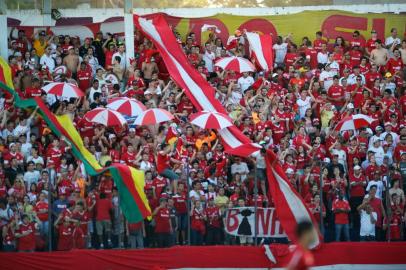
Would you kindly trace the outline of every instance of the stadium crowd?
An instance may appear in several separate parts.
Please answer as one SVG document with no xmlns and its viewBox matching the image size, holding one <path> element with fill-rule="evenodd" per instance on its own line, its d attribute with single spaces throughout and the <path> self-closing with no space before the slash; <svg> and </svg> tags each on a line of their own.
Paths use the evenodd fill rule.
<svg viewBox="0 0 406 270">
<path fill-rule="evenodd" d="M 192 245 L 240 244 L 247 245 L 254 243 L 252 237 L 233 237 L 224 233 L 223 220 L 227 208 L 254 206 L 254 179 L 258 179 L 259 194 L 256 198 L 258 206 L 273 207 L 273 202 L 268 189 L 263 150 L 259 155 L 246 159 L 224 153 L 221 141 L 214 130 L 204 130 L 189 124 L 188 116 L 196 110 L 183 91 L 172 81 L 161 57 L 147 38 L 135 30 L 135 58 L 127 62 L 124 40 L 118 35 L 100 32 L 83 40 L 73 35 L 57 36 L 51 32 L 39 31 L 28 37 L 23 30 L 12 29 L 9 39 L 9 61 L 16 90 L 22 98 L 41 97 L 55 114 L 69 114 L 88 148 L 102 166 L 120 162 L 145 171 L 145 189 L 153 214 L 152 220 L 136 223 L 127 223 L 120 210 L 117 189 L 109 175 L 89 177 L 64 140 L 55 136 L 36 112 L 15 108 L 12 95 L 3 90 L 0 102 L 0 213 L 1 245 L 3 251 L 23 251 L 46 250 L 49 243 L 57 250 L 69 250 L 73 248 L 123 248 L 164 247 L 187 244 L 187 225 L 190 217 Z M 203 45 L 197 43 L 195 32 L 183 37 L 173 30 L 189 61 L 215 89 L 216 97 L 224 106 L 237 127 L 255 142 L 276 153 L 292 185 L 297 190 L 325 231 L 325 241 L 403 241 L 406 174 L 406 102 L 405 89 L 406 41 L 399 38 L 395 28 L 385 40 L 379 40 L 374 30 L 364 38 L 356 30 L 349 41 L 339 36 L 328 42 L 319 31 L 295 45 L 292 34 L 275 37 L 273 46 L 275 66 L 272 72 L 237 73 L 231 70 L 222 70 L 213 65 L 218 58 L 233 55 L 250 58 L 244 31 L 236 31 L 226 44 L 212 32 Z M 109 99 L 118 96 L 134 98 L 144 103 L 147 108 L 162 107 L 175 115 L 175 121 L 158 126 L 133 126 L 114 128 L 95 125 L 83 117 L 85 112 L 105 105 Z M 52 81 L 76 83 L 85 94 L 86 98 L 66 100 L 44 93 L 40 87 Z M 340 119 L 357 113 L 366 114 L 376 120 L 369 126 L 355 130 L 340 132 L 334 129 Z M 178 143 L 168 143 L 168 133 L 177 134 Z M 192 208 L 187 212 L 188 197 Z M 189 179 L 185 175 L 188 167 Z"/>
</svg>

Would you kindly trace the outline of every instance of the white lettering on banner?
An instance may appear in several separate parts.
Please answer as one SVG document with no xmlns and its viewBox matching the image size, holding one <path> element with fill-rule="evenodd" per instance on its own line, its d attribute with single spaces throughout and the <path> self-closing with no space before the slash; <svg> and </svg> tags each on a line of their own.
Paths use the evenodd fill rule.
<svg viewBox="0 0 406 270">
<path fill-rule="evenodd" d="M 240 208 L 231 208 L 227 210 L 225 222 L 225 230 L 228 234 L 236 236 L 254 236 L 255 232 L 255 216 L 254 207 L 242 207 Z M 285 238 L 287 237 L 276 216 L 275 208 L 257 208 L 257 236 L 260 237 Z"/>
</svg>

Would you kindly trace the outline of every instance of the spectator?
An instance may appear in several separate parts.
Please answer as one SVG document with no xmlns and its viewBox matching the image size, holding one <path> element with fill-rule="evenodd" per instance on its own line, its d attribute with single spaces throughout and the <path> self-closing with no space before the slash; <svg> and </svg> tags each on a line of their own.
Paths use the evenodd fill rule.
<svg viewBox="0 0 406 270">
<path fill-rule="evenodd" d="M 361 241 L 375 241 L 375 224 L 377 220 L 377 213 L 372 211 L 373 210 L 370 204 L 366 201 L 365 200 L 362 204 L 357 207 L 357 209 L 360 213 L 360 225 L 361 223 L 360 232 L 360 237 Z"/>
<path fill-rule="evenodd" d="M 348 213 L 351 211 L 350 206 L 347 200 L 345 200 L 341 191 L 339 191 L 338 194 L 338 198 L 333 202 L 332 211 L 334 212 L 335 216 L 335 240 L 337 241 L 341 241 L 341 237 L 343 234 L 344 238 L 344 241 L 350 241 L 349 230 L 349 218 Z"/>
</svg>

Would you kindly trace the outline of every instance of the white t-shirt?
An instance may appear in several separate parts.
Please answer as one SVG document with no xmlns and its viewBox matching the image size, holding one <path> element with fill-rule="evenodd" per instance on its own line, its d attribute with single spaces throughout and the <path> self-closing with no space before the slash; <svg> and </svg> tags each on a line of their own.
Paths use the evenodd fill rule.
<svg viewBox="0 0 406 270">
<path fill-rule="evenodd" d="M 55 68 L 55 62 L 54 58 L 50 55 L 50 56 L 45 55 L 47 54 L 43 54 L 40 59 L 40 64 L 42 65 L 46 65 L 51 73 L 52 73 Z"/>
<path fill-rule="evenodd" d="M 254 81 L 253 77 L 249 76 L 245 78 L 244 77 L 240 77 L 237 82 L 243 92 L 251 86 L 254 82 Z"/>
<path fill-rule="evenodd" d="M 335 75 L 339 75 L 340 68 L 339 64 L 335 61 L 329 63 L 330 65 L 330 69 L 331 69 L 330 71 L 335 73 Z"/>
<path fill-rule="evenodd" d="M 326 64 L 328 61 L 328 53 L 318 52 L 317 56 L 317 60 L 319 64 Z"/>
<path fill-rule="evenodd" d="M 207 50 L 204 54 L 202 59 L 205 61 L 205 67 L 206 67 L 208 72 L 213 72 L 213 67 L 214 67 L 213 63 L 215 58 L 215 56 L 214 52 L 210 52 L 210 54 Z"/>
<path fill-rule="evenodd" d="M 385 41 L 385 45 L 388 46 L 395 42 L 397 43 L 395 44 L 401 44 L 401 40 L 398 38 L 394 38 L 391 36 L 390 36 L 386 38 Z"/>
<path fill-rule="evenodd" d="M 344 166 L 344 168 L 348 167 L 346 165 L 346 161 L 347 157 L 346 156 L 346 152 L 343 150 L 332 149 L 332 154 L 334 155 L 338 155 L 338 162 Z"/>
<path fill-rule="evenodd" d="M 372 185 L 376 185 L 377 187 L 376 193 L 375 196 L 380 199 L 382 199 L 382 195 L 384 188 L 384 186 L 383 181 L 379 180 L 379 181 L 374 180 L 370 180 L 368 183 L 367 188 L 366 186 L 366 190 L 368 193 Z M 367 194 L 365 197 L 367 198 L 369 195 Z"/>
<path fill-rule="evenodd" d="M 375 236 L 375 224 L 371 223 L 371 215 L 375 220 L 376 222 L 377 218 L 377 213 L 375 212 L 371 212 L 369 215 L 365 210 L 361 210 L 360 217 L 360 225 L 361 223 L 360 232 L 360 236 Z"/>
<path fill-rule="evenodd" d="M 379 165 L 379 166 L 383 164 L 383 162 L 385 154 L 383 149 L 382 146 L 376 147 L 374 147 L 373 145 L 368 148 L 368 151 L 373 151 L 376 153 L 374 154 L 376 161 L 377 165 Z"/>
<path fill-rule="evenodd" d="M 228 102 L 235 105 L 235 104 L 239 104 L 241 99 L 242 99 L 242 95 L 240 91 L 232 91 L 231 94 L 228 99 Z"/>
<path fill-rule="evenodd" d="M 296 102 L 299 107 L 299 112 L 300 118 L 306 117 L 305 116 L 306 110 L 310 108 L 311 108 L 311 97 L 307 96 L 305 100 L 304 100 L 301 98 L 299 98 Z"/>
<path fill-rule="evenodd" d="M 275 63 L 283 63 L 287 52 L 287 48 L 288 44 L 287 43 L 283 43 L 281 44 L 275 44 L 274 43 L 273 48 L 275 52 Z"/>
<path fill-rule="evenodd" d="M 35 170 L 31 172 L 29 171 L 25 172 L 24 177 L 24 181 L 26 184 L 28 191 L 32 183 L 37 183 L 40 177 L 40 172 Z"/>
<path fill-rule="evenodd" d="M 330 88 L 333 83 L 333 78 L 335 75 L 335 73 L 334 72 L 330 70 L 331 71 L 322 71 L 319 77 L 320 81 L 323 81 L 324 83 L 324 88 L 326 91 Z"/>
<path fill-rule="evenodd" d="M 245 180 L 249 171 L 247 164 L 244 162 L 240 162 L 240 164 L 234 163 L 231 167 L 231 174 L 235 174 L 237 173 L 241 174 L 241 179 L 244 180 Z"/>
<path fill-rule="evenodd" d="M 365 78 L 366 77 L 362 74 L 357 75 L 353 74 L 350 74 L 347 80 L 348 85 L 351 85 L 356 84 L 357 81 L 356 80 L 358 76 L 361 76 L 362 80 L 362 84 L 364 85 L 366 83 Z"/>
</svg>

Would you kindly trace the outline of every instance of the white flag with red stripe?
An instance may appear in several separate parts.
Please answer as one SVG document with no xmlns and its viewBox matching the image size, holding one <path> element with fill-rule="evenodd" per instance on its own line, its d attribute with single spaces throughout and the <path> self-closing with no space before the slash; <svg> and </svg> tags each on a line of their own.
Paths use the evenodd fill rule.
<svg viewBox="0 0 406 270">
<path fill-rule="evenodd" d="M 150 20 L 134 15 L 134 21 L 136 25 L 153 43 L 161 55 L 168 69 L 173 80 L 180 86 L 196 108 L 201 111 L 217 112 L 227 114 L 226 110 L 215 97 L 215 92 L 211 85 L 198 73 L 196 69 L 189 64 L 186 57 L 162 14 L 157 14 Z M 270 151 L 267 156 L 267 168 L 268 179 L 273 196 L 275 200 L 275 205 L 278 216 L 282 225 L 290 239 L 295 240 L 295 229 L 298 222 L 302 220 L 313 220 L 312 216 L 299 196 L 292 188 L 288 182 L 286 177 L 274 154 Z M 237 154 L 241 156 L 247 156 L 260 149 L 255 147 L 247 137 L 235 126 L 232 126 L 227 128 L 219 130 L 218 133 L 221 137 L 226 151 L 231 151 L 236 148 L 240 149 Z M 268 69 L 272 67 L 267 61 Z M 317 239 L 317 246 L 321 240 Z"/>
<path fill-rule="evenodd" d="M 268 34 L 259 35 L 258 33 L 248 32 L 246 34 L 249 44 L 250 51 L 252 52 L 257 64 L 264 70 L 267 71 L 272 70 L 273 66 L 273 62 L 272 35 Z"/>
</svg>

